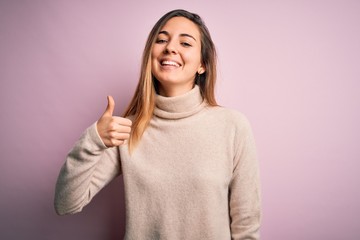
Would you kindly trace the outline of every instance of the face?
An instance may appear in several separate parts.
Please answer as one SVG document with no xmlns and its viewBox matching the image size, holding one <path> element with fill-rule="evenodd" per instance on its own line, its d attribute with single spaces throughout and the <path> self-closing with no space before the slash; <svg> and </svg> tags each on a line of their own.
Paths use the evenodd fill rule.
<svg viewBox="0 0 360 240">
<path fill-rule="evenodd" d="M 160 90 L 166 90 L 171 88 L 172 92 L 174 89 L 183 92 L 190 90 L 193 86 L 196 73 L 202 74 L 205 70 L 201 62 L 201 41 L 199 29 L 191 20 L 183 17 L 173 17 L 168 21 L 160 31 L 155 43 L 154 43 L 151 54 L 152 73 L 159 82 L 160 84 Z"/>
</svg>

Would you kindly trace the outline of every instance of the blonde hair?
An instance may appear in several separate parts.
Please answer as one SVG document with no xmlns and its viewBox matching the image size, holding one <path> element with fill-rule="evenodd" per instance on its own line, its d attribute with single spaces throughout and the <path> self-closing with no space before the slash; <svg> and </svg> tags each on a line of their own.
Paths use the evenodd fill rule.
<svg viewBox="0 0 360 240">
<path fill-rule="evenodd" d="M 194 80 L 195 84 L 199 86 L 201 94 L 209 106 L 218 106 L 215 98 L 216 66 L 216 52 L 215 47 L 208 30 L 205 24 L 199 15 L 180 9 L 169 12 L 159 19 L 152 29 L 148 37 L 144 50 L 142 58 L 141 70 L 138 84 L 133 97 L 130 103 L 124 113 L 124 117 L 133 116 L 132 132 L 129 139 L 129 148 L 130 154 L 134 149 L 140 140 L 152 117 L 155 106 L 155 100 L 156 90 L 158 82 L 152 74 L 151 63 L 151 51 L 154 44 L 159 33 L 168 20 L 174 17 L 184 17 L 195 23 L 199 29 L 201 37 L 201 59 L 206 71 L 200 75 L 198 74 Z"/>
</svg>

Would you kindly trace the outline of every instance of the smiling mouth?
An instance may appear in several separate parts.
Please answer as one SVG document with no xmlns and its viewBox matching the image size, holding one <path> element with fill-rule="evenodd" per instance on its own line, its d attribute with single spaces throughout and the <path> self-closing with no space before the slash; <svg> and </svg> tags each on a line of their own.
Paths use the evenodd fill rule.
<svg viewBox="0 0 360 240">
<path fill-rule="evenodd" d="M 160 62 L 161 66 L 169 66 L 180 67 L 180 63 L 179 65 L 177 62 L 166 60 Z"/>
</svg>

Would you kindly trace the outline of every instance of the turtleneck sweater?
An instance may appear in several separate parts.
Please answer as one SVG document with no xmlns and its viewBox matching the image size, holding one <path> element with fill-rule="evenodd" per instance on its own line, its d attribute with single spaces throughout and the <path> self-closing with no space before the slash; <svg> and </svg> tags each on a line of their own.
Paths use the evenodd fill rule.
<svg viewBox="0 0 360 240">
<path fill-rule="evenodd" d="M 192 90 L 180 96 L 170 97 L 156 96 L 156 105 L 153 116 L 139 143 L 132 153 L 129 153 L 127 144 L 112 148 L 106 148 L 97 131 L 95 123 L 86 130 L 69 153 L 58 177 L 55 195 L 55 208 L 58 214 L 71 214 L 81 211 L 101 189 L 121 173 L 124 181 L 126 213 L 126 231 L 124 239 L 129 240 L 174 240 L 181 239 L 188 240 L 211 239 L 215 240 L 246 239 L 259 239 L 260 215 L 260 193 L 258 164 L 253 135 L 248 121 L 242 113 L 222 107 L 208 106 L 201 96 L 199 88 L 195 86 Z"/>
</svg>

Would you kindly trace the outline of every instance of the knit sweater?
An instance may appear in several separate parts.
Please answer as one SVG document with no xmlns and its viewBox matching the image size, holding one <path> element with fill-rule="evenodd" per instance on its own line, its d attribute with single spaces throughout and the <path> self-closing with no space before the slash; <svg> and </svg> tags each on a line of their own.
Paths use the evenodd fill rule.
<svg viewBox="0 0 360 240">
<path fill-rule="evenodd" d="M 249 122 L 241 113 L 221 107 L 209 107 L 201 96 L 199 88 L 195 86 L 192 90 L 180 96 L 170 97 L 156 96 L 156 105 L 153 116 L 137 147 L 130 155 L 127 144 L 112 148 L 107 148 L 99 137 L 95 123 L 86 130 L 69 153 L 58 177 L 55 196 L 55 208 L 59 215 L 80 212 L 102 188 L 118 175 L 123 174 L 126 211 L 126 231 L 124 240 L 179 240 L 200 240 L 259 239 L 260 213 L 260 198 L 259 175 L 254 141 Z"/>
</svg>

